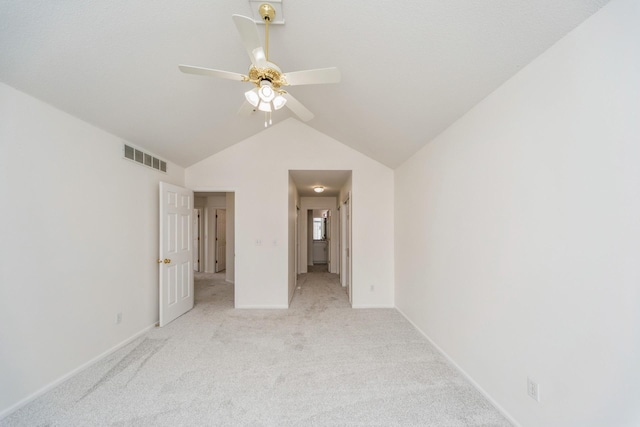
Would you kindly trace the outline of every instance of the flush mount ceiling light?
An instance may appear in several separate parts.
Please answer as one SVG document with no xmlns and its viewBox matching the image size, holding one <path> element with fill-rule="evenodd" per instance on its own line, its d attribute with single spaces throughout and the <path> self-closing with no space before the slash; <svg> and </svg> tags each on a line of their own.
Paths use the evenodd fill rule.
<svg viewBox="0 0 640 427">
<path fill-rule="evenodd" d="M 303 121 L 308 121 L 314 117 L 313 113 L 282 88 L 288 86 L 333 83 L 338 83 L 340 79 L 340 74 L 338 69 L 334 67 L 283 73 L 277 65 L 269 61 L 269 25 L 275 22 L 276 9 L 270 3 L 261 3 L 258 12 L 265 27 L 265 42 L 263 47 L 256 23 L 252 18 L 234 14 L 232 17 L 251 61 L 248 75 L 232 72 L 180 64 L 179 68 L 182 72 L 191 74 L 211 76 L 244 82 L 251 82 L 256 86 L 245 93 L 246 101 L 240 109 L 240 114 L 248 115 L 257 110 L 265 112 L 265 127 L 271 124 L 271 112 L 286 106 Z"/>
<path fill-rule="evenodd" d="M 324 192 L 325 188 L 322 186 L 316 186 L 312 189 L 317 193 L 321 193 Z"/>
</svg>

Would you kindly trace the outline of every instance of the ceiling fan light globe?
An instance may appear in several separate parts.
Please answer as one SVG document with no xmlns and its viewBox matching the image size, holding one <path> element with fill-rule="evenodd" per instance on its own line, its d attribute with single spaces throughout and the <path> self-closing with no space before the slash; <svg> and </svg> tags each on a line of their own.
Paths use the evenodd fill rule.
<svg viewBox="0 0 640 427">
<path fill-rule="evenodd" d="M 257 108 L 260 101 L 260 99 L 257 93 L 257 89 L 255 89 L 245 92 L 245 96 L 246 100 L 253 106 Z"/>
<path fill-rule="evenodd" d="M 267 102 L 261 101 L 258 106 L 258 110 L 266 112 L 270 112 L 274 109 L 272 109 L 272 104 L 269 102 Z"/>
<path fill-rule="evenodd" d="M 278 110 L 283 107 L 286 103 L 286 97 L 285 99 L 282 95 L 278 95 L 274 98 L 273 102 L 273 106 L 275 110 Z"/>
<path fill-rule="evenodd" d="M 264 84 L 266 85 L 261 86 L 258 91 L 258 94 L 263 102 L 270 102 L 274 99 L 276 95 L 270 85 Z"/>
</svg>

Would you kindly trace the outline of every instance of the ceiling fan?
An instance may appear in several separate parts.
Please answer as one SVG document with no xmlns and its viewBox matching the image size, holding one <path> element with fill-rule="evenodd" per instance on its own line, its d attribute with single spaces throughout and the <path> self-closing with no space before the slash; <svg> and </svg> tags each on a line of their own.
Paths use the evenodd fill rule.
<svg viewBox="0 0 640 427">
<path fill-rule="evenodd" d="M 256 22 L 251 18 L 239 15 L 233 15 L 232 17 L 251 61 L 248 75 L 232 72 L 187 65 L 180 64 L 179 69 L 185 73 L 218 77 L 226 79 L 252 83 L 256 86 L 245 93 L 246 100 L 238 112 L 243 115 L 248 115 L 257 110 L 265 112 L 265 126 L 272 123 L 271 118 L 272 112 L 286 106 L 303 121 L 311 120 L 315 115 L 284 89 L 283 87 L 301 85 L 336 83 L 340 81 L 340 71 L 334 67 L 283 73 L 277 65 L 269 61 L 268 51 L 269 45 L 269 24 L 275 18 L 275 10 L 272 5 L 266 3 L 259 6 L 259 13 L 265 24 L 265 48 L 261 43 Z"/>
</svg>

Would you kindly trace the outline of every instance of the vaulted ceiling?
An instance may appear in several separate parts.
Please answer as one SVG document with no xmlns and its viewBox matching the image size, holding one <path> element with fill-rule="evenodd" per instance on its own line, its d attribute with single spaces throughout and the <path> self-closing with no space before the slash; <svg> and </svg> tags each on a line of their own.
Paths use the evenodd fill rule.
<svg viewBox="0 0 640 427">
<path fill-rule="evenodd" d="M 328 1 L 282 0 L 285 25 L 271 26 L 269 56 L 284 72 L 337 66 L 343 78 L 339 84 L 291 87 L 289 91 L 316 115 L 308 125 L 393 168 L 400 164 L 532 60 L 605 4 L 608 0 L 409 0 L 394 2 L 379 0 Z M 253 4 L 246 0 L 127 0 L 92 1 L 6 0 L 0 11 L 0 80 L 69 113 L 182 166 L 188 166 L 265 129 L 261 112 L 245 118 L 236 114 L 251 84 L 180 73 L 176 65 L 181 63 L 247 74 L 249 60 L 230 15 L 252 15 Z M 286 108 L 273 113 L 275 123 L 292 114 Z"/>
</svg>

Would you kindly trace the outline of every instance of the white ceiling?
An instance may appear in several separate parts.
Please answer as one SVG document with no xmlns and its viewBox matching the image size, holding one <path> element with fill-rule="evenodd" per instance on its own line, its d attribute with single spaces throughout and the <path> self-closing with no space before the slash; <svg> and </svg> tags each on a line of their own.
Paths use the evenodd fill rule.
<svg viewBox="0 0 640 427">
<path fill-rule="evenodd" d="M 345 184 L 351 175 L 351 171 L 341 170 L 291 170 L 289 172 L 297 188 L 300 197 L 338 197 L 340 190 Z M 315 193 L 313 188 L 317 186 L 321 186 L 326 189 L 321 193 Z"/>
<path fill-rule="evenodd" d="M 609 0 L 407 0 L 395 3 L 382 0 L 329 1 L 283 0 L 286 25 L 271 27 L 270 59 L 286 71 L 337 66 L 342 74 L 342 82 L 334 85 L 293 87 L 289 91 L 316 115 L 308 125 L 393 168 L 399 165 L 439 133 L 577 25 L 603 6 Z M 188 166 L 263 130 L 263 118 L 257 113 L 248 118 L 235 115 L 250 84 L 179 73 L 177 65 L 181 63 L 246 73 L 250 63 L 232 21 L 231 14 L 252 15 L 248 1 L 233 0 L 135 0 L 85 1 L 5 0 L 0 10 L 0 80 L 177 164 Z M 276 123 L 291 115 L 286 108 L 273 114 Z"/>
</svg>

